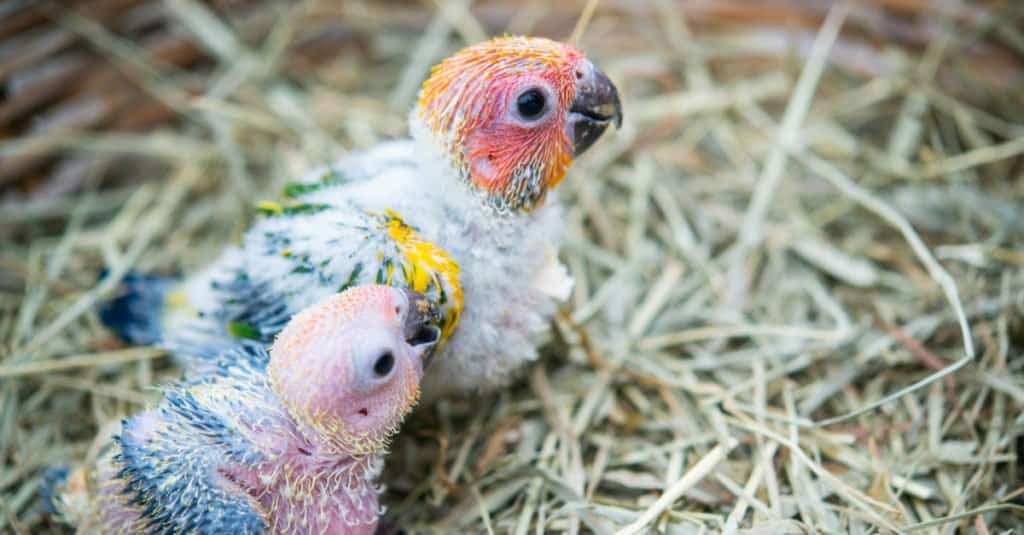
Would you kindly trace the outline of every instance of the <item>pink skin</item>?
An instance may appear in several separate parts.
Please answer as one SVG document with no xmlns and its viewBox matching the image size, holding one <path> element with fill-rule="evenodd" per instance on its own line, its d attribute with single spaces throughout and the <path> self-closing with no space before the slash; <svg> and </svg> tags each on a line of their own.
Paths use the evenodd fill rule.
<svg viewBox="0 0 1024 535">
<path fill-rule="evenodd" d="M 296 315 L 277 338 L 270 353 L 269 382 L 274 395 L 256 399 L 254 413 L 237 420 L 238 432 L 259 448 L 267 460 L 254 465 L 224 462 L 209 476 L 226 488 L 245 494 L 267 523 L 269 533 L 327 533 L 349 535 L 374 533 L 380 512 L 376 480 L 388 440 L 418 399 L 424 359 L 437 341 L 412 346 L 407 340 L 414 313 L 424 313 L 425 305 L 408 291 L 381 286 L 356 287 Z M 98 465 L 99 487 L 97 495 L 100 526 L 111 532 L 137 532 L 143 527 L 137 508 L 128 505 L 114 467 L 108 457 Z M 138 431 L 149 437 L 168 424 L 157 411 L 149 411 L 136 419 Z"/>
<path fill-rule="evenodd" d="M 117 478 L 118 469 L 113 464 L 109 456 L 101 459 L 97 462 L 96 480 L 100 482 L 96 494 L 96 501 L 95 508 L 98 513 L 98 518 L 94 520 L 88 519 L 76 526 L 78 533 L 108 533 L 125 534 L 143 533 L 145 524 L 140 517 L 137 508 L 128 504 L 123 493 L 123 481 Z"/>
<path fill-rule="evenodd" d="M 528 210 L 542 202 L 547 192 L 559 183 L 573 159 L 590 146 L 609 124 L 621 123 L 621 109 L 617 91 L 611 81 L 573 46 L 543 38 L 506 36 L 468 47 L 435 66 L 429 79 L 424 83 L 418 103 L 418 115 L 438 140 L 444 153 L 451 155 L 455 166 L 476 189 L 488 193 L 492 205 L 501 209 Z"/>
<path fill-rule="evenodd" d="M 424 346 L 413 347 L 405 342 L 403 319 L 415 312 L 407 292 L 382 286 L 367 286 L 345 292 L 344 299 L 332 299 L 322 305 L 299 312 L 278 336 L 271 351 L 270 378 L 275 392 L 298 424 L 302 435 L 320 451 L 334 454 L 345 453 L 356 455 L 374 452 L 399 425 L 406 412 L 418 400 Z"/>
<path fill-rule="evenodd" d="M 327 306 L 301 312 L 279 336 L 272 351 L 270 371 L 273 388 L 296 421 L 295 433 L 281 437 L 284 454 L 273 462 L 248 470 L 226 474 L 256 497 L 270 519 L 271 532 L 284 532 L 296 527 L 294 518 L 307 518 L 310 533 L 373 533 L 380 511 L 375 484 L 365 476 L 376 469 L 377 456 L 418 398 L 424 346 L 411 347 L 404 339 L 401 319 L 412 305 L 401 290 L 382 287 L 368 287 L 367 300 L 357 309 L 353 306 Z M 383 367 L 383 361 L 394 363 Z"/>
<path fill-rule="evenodd" d="M 424 85 L 419 102 L 422 117 L 443 142 L 454 144 L 446 149 L 464 159 L 456 164 L 468 167 L 470 181 L 477 187 L 518 207 L 528 207 L 541 200 L 546 190 L 553 187 L 560 181 L 572 159 L 572 142 L 564 124 L 576 91 L 577 73 L 585 69 L 587 61 L 580 51 L 568 45 L 543 38 L 499 38 L 464 49 L 438 66 Z M 516 102 L 523 93 L 530 90 L 538 90 L 545 103 L 542 112 L 526 118 L 519 113 Z M 522 175 L 536 175 L 538 191 L 532 194 L 521 190 Z"/>
</svg>

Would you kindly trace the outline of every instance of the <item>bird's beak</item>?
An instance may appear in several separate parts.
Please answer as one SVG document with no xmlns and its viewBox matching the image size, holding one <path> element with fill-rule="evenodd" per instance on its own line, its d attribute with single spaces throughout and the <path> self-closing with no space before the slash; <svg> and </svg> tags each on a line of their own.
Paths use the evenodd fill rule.
<svg viewBox="0 0 1024 535">
<path fill-rule="evenodd" d="M 441 317 L 439 310 L 427 297 L 422 294 L 408 290 L 404 290 L 409 304 L 409 310 L 406 315 L 402 326 L 404 339 L 419 354 L 423 364 L 425 370 L 432 359 L 441 335 L 440 323 Z"/>
<path fill-rule="evenodd" d="M 617 127 L 621 127 L 622 117 L 621 103 L 616 87 L 604 73 L 587 60 L 581 70 L 576 87 L 576 93 L 569 112 L 566 125 L 567 133 L 573 145 L 573 156 L 578 156 L 587 150 L 603 133 L 613 121 Z"/>
</svg>

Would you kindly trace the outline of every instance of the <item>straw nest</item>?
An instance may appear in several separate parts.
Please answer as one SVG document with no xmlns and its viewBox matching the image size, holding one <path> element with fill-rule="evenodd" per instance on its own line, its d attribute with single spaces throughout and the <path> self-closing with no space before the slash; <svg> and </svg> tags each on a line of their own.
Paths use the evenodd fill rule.
<svg viewBox="0 0 1024 535">
<path fill-rule="evenodd" d="M 93 438 L 156 397 L 153 387 L 176 373 L 160 350 L 124 346 L 98 323 L 93 309 L 127 270 L 189 272 L 209 261 L 249 224 L 253 201 L 275 196 L 289 176 L 340 154 L 404 134 L 406 111 L 430 65 L 462 45 L 504 32 L 567 37 L 583 12 L 590 21 L 579 42 L 619 85 L 625 96 L 626 124 L 579 161 L 560 190 L 570 206 L 564 258 L 577 282 L 572 299 L 555 321 L 542 358 L 518 383 L 499 393 L 420 408 L 395 443 L 386 474 L 388 519 L 412 532 L 778 533 L 1001 532 L 1022 526 L 1024 484 L 1017 458 L 1024 429 L 1024 322 L 1024 7 L 1015 1 L 969 3 L 916 0 L 857 2 L 603 2 L 589 17 L 582 4 L 459 0 L 420 3 L 96 0 L 73 2 L 0 1 L 0 367 L 0 532 L 59 532 L 36 498 L 44 466 L 94 456 Z"/>
</svg>

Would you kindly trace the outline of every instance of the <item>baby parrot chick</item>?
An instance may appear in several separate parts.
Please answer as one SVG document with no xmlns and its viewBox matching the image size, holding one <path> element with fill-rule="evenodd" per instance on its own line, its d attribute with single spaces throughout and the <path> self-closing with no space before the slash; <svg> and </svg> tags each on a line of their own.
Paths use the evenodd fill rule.
<svg viewBox="0 0 1024 535">
<path fill-rule="evenodd" d="M 120 434 L 89 478 L 74 472 L 58 493 L 57 509 L 86 533 L 206 533 L 373 534 L 381 513 L 376 482 L 389 439 L 418 400 L 422 375 L 440 335 L 438 311 L 423 295 L 379 284 L 351 288 L 297 314 L 282 330 L 267 353 L 262 343 L 241 342 L 230 348 L 211 348 L 212 371 L 169 388 L 159 406 L 125 420 Z"/>
<path fill-rule="evenodd" d="M 383 143 L 364 152 L 354 153 L 287 186 L 280 200 L 259 205 L 265 215 L 246 234 L 240 247 L 228 249 L 214 264 L 176 287 L 139 278 L 128 281 L 128 293 L 105 312 L 105 320 L 138 341 L 160 341 L 173 349 L 179 332 L 193 332 L 196 315 L 207 332 L 268 341 L 295 311 L 351 285 L 382 283 L 427 294 L 439 307 L 444 323 L 438 361 L 424 380 L 424 392 L 431 395 L 489 389 L 505 384 L 514 372 L 536 357 L 535 345 L 560 300 L 566 299 L 573 283 L 556 257 L 564 222 L 554 191 L 574 159 L 594 144 L 609 125 L 621 123 L 621 108 L 616 87 L 580 50 L 568 44 L 534 37 L 500 37 L 459 51 L 433 68 L 409 117 L 411 139 Z"/>
</svg>

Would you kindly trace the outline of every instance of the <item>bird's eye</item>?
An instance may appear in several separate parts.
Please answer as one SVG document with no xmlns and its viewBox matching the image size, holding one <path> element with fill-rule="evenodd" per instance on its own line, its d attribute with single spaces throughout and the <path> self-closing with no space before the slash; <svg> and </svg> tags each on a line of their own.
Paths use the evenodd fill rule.
<svg viewBox="0 0 1024 535">
<path fill-rule="evenodd" d="M 530 120 L 536 119 L 542 115 L 545 109 L 545 98 L 543 93 L 539 90 L 535 88 L 526 91 L 519 95 L 516 102 L 517 110 L 519 114 L 523 119 Z"/>
<path fill-rule="evenodd" d="M 385 351 L 374 361 L 373 370 L 375 376 L 382 378 L 388 375 L 392 371 L 395 362 L 394 357 L 391 351 Z"/>
</svg>

